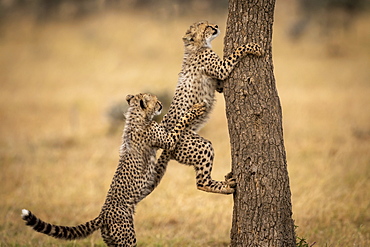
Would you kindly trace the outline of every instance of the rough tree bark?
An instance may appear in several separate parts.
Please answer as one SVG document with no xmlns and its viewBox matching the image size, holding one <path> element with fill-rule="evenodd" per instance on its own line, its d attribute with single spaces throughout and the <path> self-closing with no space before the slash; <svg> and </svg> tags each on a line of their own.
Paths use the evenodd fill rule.
<svg viewBox="0 0 370 247">
<path fill-rule="evenodd" d="M 237 187 L 234 196 L 234 206 L 231 236 L 231 246 L 295 246 L 295 239 L 294 224 L 292 216 L 291 196 L 283 136 L 281 107 L 274 79 L 272 56 L 272 34 L 275 0 L 229 0 L 229 10 L 225 40 L 224 56 L 228 55 L 241 44 L 252 42 L 260 44 L 265 52 L 263 57 L 248 56 L 240 62 L 224 85 L 224 93 L 231 145 L 232 169 L 237 181 Z"/>
</svg>

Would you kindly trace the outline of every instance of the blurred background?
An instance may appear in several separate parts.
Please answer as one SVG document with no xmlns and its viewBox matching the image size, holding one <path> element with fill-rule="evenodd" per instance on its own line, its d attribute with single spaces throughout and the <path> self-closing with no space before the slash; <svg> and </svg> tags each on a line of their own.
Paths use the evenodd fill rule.
<svg viewBox="0 0 370 247">
<path fill-rule="evenodd" d="M 57 224 L 73 225 L 85 222 L 98 215 L 118 162 L 118 154 L 124 122 L 122 116 L 125 106 L 124 98 L 128 94 L 147 92 L 155 93 L 168 106 L 173 94 L 181 66 L 183 51 L 182 37 L 189 25 L 200 20 L 207 20 L 219 25 L 222 33 L 213 43 L 213 48 L 221 57 L 227 14 L 227 1 L 111 0 L 0 0 L 0 246 L 105 246 L 98 231 L 85 240 L 67 242 L 53 239 L 35 232 L 25 226 L 20 217 L 21 209 L 27 208 L 46 221 Z M 298 236 L 317 246 L 370 246 L 370 65 L 370 21 L 368 0 L 281 0 L 276 2 L 273 43 L 273 55 L 276 81 L 283 109 L 284 134 L 292 194 L 293 212 Z M 209 194 L 196 189 L 193 169 L 172 161 L 160 186 L 137 206 L 135 224 L 139 246 L 228 246 L 233 201 L 231 196 Z M 212 141 L 216 153 L 213 176 L 220 181 L 230 169 L 230 149 L 222 95 L 218 95 L 217 106 L 210 120 L 200 134 Z"/>
</svg>

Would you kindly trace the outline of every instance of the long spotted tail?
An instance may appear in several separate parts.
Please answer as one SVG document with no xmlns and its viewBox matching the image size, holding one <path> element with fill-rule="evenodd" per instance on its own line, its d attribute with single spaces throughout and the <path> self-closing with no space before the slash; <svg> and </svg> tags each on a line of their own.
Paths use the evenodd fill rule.
<svg viewBox="0 0 370 247">
<path fill-rule="evenodd" d="M 91 234 L 97 230 L 101 227 L 101 221 L 99 217 L 96 218 L 83 224 L 71 227 L 65 226 L 59 226 L 47 223 L 38 218 L 28 210 L 24 209 L 22 211 L 22 219 L 26 221 L 26 225 L 30 226 L 36 231 L 60 239 L 71 240 L 80 238 L 84 238 Z"/>
</svg>

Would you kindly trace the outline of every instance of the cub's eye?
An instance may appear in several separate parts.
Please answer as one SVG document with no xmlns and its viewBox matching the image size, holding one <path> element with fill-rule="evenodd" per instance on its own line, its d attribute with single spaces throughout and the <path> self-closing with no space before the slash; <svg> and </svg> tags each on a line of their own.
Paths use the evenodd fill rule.
<svg viewBox="0 0 370 247">
<path fill-rule="evenodd" d="M 214 25 L 216 26 L 208 26 L 208 28 L 209 28 L 216 31 L 218 29 L 218 25 Z"/>
<path fill-rule="evenodd" d="M 190 37 L 190 41 L 193 42 L 194 40 L 193 36 L 191 39 Z"/>
<path fill-rule="evenodd" d="M 143 100 L 140 100 L 140 106 L 143 110 L 144 108 L 145 110 L 146 106 Z"/>
</svg>

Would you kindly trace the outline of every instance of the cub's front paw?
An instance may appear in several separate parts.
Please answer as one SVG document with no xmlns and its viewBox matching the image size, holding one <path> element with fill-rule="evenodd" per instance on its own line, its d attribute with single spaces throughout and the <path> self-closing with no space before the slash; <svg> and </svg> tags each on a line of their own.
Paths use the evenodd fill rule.
<svg viewBox="0 0 370 247">
<path fill-rule="evenodd" d="M 203 103 L 197 103 L 192 106 L 191 111 L 194 115 L 199 116 L 204 114 L 206 110 L 206 102 L 201 102 Z"/>
<path fill-rule="evenodd" d="M 252 50 L 252 53 L 257 56 L 261 56 L 265 53 L 264 52 L 260 45 L 252 43 L 247 45 L 250 46 Z"/>
<path fill-rule="evenodd" d="M 234 173 L 230 172 L 225 176 L 225 181 L 228 185 L 231 188 L 235 188 L 236 186 L 236 180 L 233 176 L 233 174 Z"/>
</svg>

